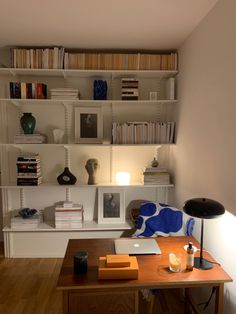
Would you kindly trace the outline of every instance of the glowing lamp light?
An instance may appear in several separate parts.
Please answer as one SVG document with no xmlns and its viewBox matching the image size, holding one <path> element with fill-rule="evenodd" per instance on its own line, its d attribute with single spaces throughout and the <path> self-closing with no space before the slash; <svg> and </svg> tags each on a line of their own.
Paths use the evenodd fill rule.
<svg viewBox="0 0 236 314">
<path fill-rule="evenodd" d="M 130 182 L 130 174 L 127 172 L 117 172 L 116 175 L 116 183 L 120 185 L 128 185 Z"/>
</svg>

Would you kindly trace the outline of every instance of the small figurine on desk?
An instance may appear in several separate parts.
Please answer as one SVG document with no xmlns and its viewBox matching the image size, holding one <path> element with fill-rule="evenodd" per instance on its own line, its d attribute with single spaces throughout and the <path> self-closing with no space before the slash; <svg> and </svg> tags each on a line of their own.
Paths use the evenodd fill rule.
<svg viewBox="0 0 236 314">
<path fill-rule="evenodd" d="M 152 162 L 151 161 L 151 166 L 154 167 L 158 167 L 159 163 L 155 157 L 154 158 Z"/>
<path fill-rule="evenodd" d="M 86 163 L 85 167 L 87 171 L 89 176 L 88 181 L 88 185 L 93 185 L 97 184 L 96 179 L 96 173 L 99 166 L 98 161 L 97 159 L 91 158 L 93 159 L 88 159 Z"/>
</svg>

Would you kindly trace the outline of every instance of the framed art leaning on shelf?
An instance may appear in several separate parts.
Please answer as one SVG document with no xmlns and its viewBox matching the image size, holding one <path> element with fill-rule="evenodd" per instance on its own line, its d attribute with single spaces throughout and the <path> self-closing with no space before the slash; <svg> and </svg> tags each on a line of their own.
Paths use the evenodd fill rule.
<svg viewBox="0 0 236 314">
<path fill-rule="evenodd" d="M 110 187 L 112 188 L 99 188 L 98 191 L 98 222 L 99 224 L 108 223 L 124 223 L 125 221 L 125 203 L 124 190 L 120 188 L 116 188 Z"/>
<path fill-rule="evenodd" d="M 103 123 L 102 108 L 96 107 L 97 108 L 93 107 L 86 108 L 88 107 L 76 107 L 75 110 L 75 142 L 78 143 L 102 143 L 103 139 Z"/>
</svg>

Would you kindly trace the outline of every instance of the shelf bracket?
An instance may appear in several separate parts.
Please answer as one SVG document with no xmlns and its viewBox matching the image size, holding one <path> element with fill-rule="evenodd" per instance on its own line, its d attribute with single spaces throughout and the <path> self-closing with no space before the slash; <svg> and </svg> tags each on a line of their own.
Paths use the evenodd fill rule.
<svg viewBox="0 0 236 314">
<path fill-rule="evenodd" d="M 64 106 L 65 114 L 65 135 L 66 143 L 69 143 L 70 139 L 70 132 L 69 117 L 69 107 L 68 103 L 64 102 L 62 102 L 63 106 Z"/>
<path fill-rule="evenodd" d="M 71 201 L 70 188 L 66 188 L 66 200 L 67 202 Z"/>
<path fill-rule="evenodd" d="M 63 146 L 65 150 L 65 166 L 69 168 L 70 168 L 70 150 L 69 146 L 65 145 Z"/>
<path fill-rule="evenodd" d="M 25 198 L 25 192 L 24 188 L 20 188 L 20 206 L 21 210 L 23 208 L 25 208 L 25 203 L 26 205 Z"/>
<path fill-rule="evenodd" d="M 14 77 L 16 77 L 17 76 L 15 71 L 14 71 L 11 69 L 9 69 L 10 74 Z"/>
<path fill-rule="evenodd" d="M 68 79 L 67 78 L 66 72 L 62 70 L 62 74 L 64 79 Z"/>
</svg>

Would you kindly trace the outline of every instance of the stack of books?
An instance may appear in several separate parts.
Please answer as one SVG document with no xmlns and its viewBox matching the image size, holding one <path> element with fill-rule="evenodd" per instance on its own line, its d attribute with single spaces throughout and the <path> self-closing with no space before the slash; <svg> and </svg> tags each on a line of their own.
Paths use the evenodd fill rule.
<svg viewBox="0 0 236 314">
<path fill-rule="evenodd" d="M 46 136 L 41 134 L 16 134 L 14 137 L 14 143 L 19 144 L 38 144 L 45 143 L 46 141 Z"/>
<path fill-rule="evenodd" d="M 14 229 L 37 229 L 42 221 L 42 216 L 40 213 L 36 213 L 36 214 L 29 218 L 24 218 L 20 216 L 12 216 L 11 219 L 11 228 Z"/>
<path fill-rule="evenodd" d="M 51 98 L 52 99 L 79 99 L 79 91 L 78 89 L 70 88 L 55 88 L 50 90 Z"/>
<path fill-rule="evenodd" d="M 153 167 L 145 167 L 143 172 L 144 178 L 144 184 L 155 185 L 165 185 L 170 184 L 170 175 L 167 171 L 167 170 L 163 168 Z"/>
<path fill-rule="evenodd" d="M 83 205 L 79 204 L 74 204 L 71 202 L 65 202 L 60 205 L 55 206 L 55 228 L 82 228 L 83 218 Z"/>
<path fill-rule="evenodd" d="M 139 93 L 138 89 L 138 85 L 139 83 L 138 79 L 134 78 L 122 78 L 122 100 L 138 100 Z"/>
<path fill-rule="evenodd" d="M 31 154 L 29 153 L 24 155 L 20 155 L 17 159 L 17 185 L 24 186 L 36 186 L 42 183 L 42 178 L 41 171 L 39 154 Z"/>
</svg>

